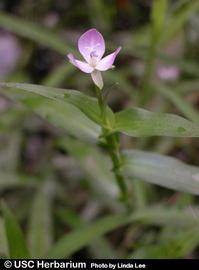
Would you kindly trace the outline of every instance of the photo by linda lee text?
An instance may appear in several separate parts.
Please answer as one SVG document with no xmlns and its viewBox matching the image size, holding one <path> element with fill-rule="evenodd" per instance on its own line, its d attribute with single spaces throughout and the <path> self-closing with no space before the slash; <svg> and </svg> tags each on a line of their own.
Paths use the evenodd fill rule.
<svg viewBox="0 0 199 270">
<path fill-rule="evenodd" d="M 146 264 L 141 264 L 136 262 L 126 263 L 122 262 L 119 262 L 115 263 L 100 263 L 102 264 L 96 263 L 91 263 L 91 268 L 96 269 L 114 269 L 112 270 L 117 269 L 146 269 Z"/>
</svg>

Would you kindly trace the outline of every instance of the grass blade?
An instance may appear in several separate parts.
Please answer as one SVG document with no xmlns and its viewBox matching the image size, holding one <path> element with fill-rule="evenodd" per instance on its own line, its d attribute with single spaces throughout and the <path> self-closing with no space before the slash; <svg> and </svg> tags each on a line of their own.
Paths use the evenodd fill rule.
<svg viewBox="0 0 199 270">
<path fill-rule="evenodd" d="M 9 209 L 5 203 L 2 203 L 2 208 L 5 224 L 6 234 L 8 246 L 9 253 L 9 257 L 12 259 L 26 259 L 30 258 L 30 255 L 25 241 L 21 230 L 14 216 Z"/>
<path fill-rule="evenodd" d="M 52 248 L 47 255 L 48 258 L 65 258 L 69 257 L 74 253 L 86 246 L 97 238 L 117 228 L 130 223 L 134 222 L 138 222 L 144 224 L 163 225 L 167 224 L 170 226 L 184 226 L 191 225 L 195 224 L 195 220 L 188 210 L 185 211 L 173 209 L 168 209 L 160 207 L 151 207 L 151 208 L 138 211 L 132 214 L 120 214 L 104 217 L 91 224 L 76 230 L 63 236 Z"/>
</svg>

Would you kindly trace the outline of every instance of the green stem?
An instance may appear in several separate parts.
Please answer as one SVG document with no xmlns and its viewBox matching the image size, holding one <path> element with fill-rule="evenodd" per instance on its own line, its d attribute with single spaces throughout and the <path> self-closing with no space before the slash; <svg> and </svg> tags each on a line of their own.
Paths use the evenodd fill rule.
<svg viewBox="0 0 199 270">
<path fill-rule="evenodd" d="M 100 109 L 102 120 L 102 134 L 105 140 L 109 155 L 112 161 L 113 169 L 114 174 L 121 194 L 120 199 L 127 207 L 128 209 L 132 208 L 130 206 L 128 193 L 128 189 L 123 175 L 121 171 L 122 158 L 121 157 L 119 144 L 118 135 L 117 133 L 110 133 L 109 129 L 107 128 L 108 124 L 108 121 L 106 111 L 106 101 L 102 94 L 102 91 L 98 88 L 96 86 L 96 95 L 98 100 L 98 104 Z"/>
</svg>

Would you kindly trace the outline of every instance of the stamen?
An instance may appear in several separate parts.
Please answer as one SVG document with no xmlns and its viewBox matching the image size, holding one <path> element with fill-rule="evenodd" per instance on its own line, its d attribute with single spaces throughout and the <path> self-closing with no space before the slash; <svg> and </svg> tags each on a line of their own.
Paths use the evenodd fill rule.
<svg viewBox="0 0 199 270">
<path fill-rule="evenodd" d="M 99 50 L 97 49 L 100 45 L 100 43 L 96 43 L 98 44 L 94 44 L 96 45 L 91 47 L 86 46 L 85 49 L 88 50 L 89 54 L 90 54 L 89 65 L 93 67 L 94 68 L 96 67 L 98 60 L 98 56 L 99 56 L 97 52 Z"/>
<path fill-rule="evenodd" d="M 97 53 L 95 52 L 97 51 L 92 51 L 90 54 L 90 56 L 91 58 L 96 57 L 98 57 Z"/>
</svg>

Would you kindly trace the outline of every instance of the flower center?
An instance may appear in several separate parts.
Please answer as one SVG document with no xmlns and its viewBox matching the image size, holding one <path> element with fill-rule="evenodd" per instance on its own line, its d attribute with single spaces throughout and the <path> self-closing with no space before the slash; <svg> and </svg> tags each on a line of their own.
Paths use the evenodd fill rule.
<svg viewBox="0 0 199 270">
<path fill-rule="evenodd" d="M 89 61 L 90 67 L 91 65 L 94 69 L 97 64 L 98 59 L 98 55 L 96 51 L 97 50 L 94 50 L 90 52 L 90 57 Z"/>
<path fill-rule="evenodd" d="M 99 54 L 98 56 L 97 52 L 97 49 L 100 45 L 100 43 L 98 43 L 94 46 L 90 47 L 85 47 L 89 52 L 90 56 L 89 65 L 93 67 L 94 69 L 97 64 Z"/>
<path fill-rule="evenodd" d="M 91 51 L 90 56 L 91 58 L 96 57 L 98 57 L 97 53 L 95 52 L 97 51 Z"/>
</svg>

